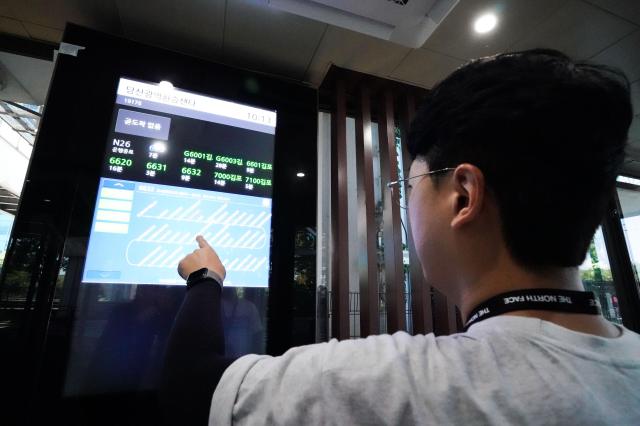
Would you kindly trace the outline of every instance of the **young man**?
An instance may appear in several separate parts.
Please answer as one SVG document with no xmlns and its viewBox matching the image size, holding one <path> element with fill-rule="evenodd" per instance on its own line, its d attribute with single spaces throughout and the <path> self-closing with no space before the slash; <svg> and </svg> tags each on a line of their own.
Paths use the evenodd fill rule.
<svg viewBox="0 0 640 426">
<path fill-rule="evenodd" d="M 407 180 L 409 217 L 414 240 L 426 279 L 458 304 L 469 329 L 453 336 L 411 336 L 402 332 L 356 340 L 336 341 L 292 349 L 280 357 L 249 355 L 232 362 L 223 358 L 219 289 L 226 272 L 214 250 L 199 236 L 199 248 L 180 262 L 179 271 L 188 281 L 189 288 L 167 351 L 166 399 L 179 416 L 213 424 L 488 424 L 640 424 L 640 336 L 602 318 L 592 294 L 584 292 L 578 270 L 611 195 L 632 116 L 628 84 L 623 75 L 606 67 L 576 63 L 557 51 L 535 50 L 476 60 L 454 72 L 431 91 L 413 123 L 408 145 L 414 160 Z"/>
</svg>

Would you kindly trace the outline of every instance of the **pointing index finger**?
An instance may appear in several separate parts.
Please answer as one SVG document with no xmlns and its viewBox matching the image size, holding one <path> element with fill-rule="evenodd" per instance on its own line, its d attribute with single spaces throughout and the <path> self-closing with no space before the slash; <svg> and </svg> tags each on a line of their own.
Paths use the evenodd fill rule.
<svg viewBox="0 0 640 426">
<path fill-rule="evenodd" d="M 198 241 L 199 248 L 211 248 L 211 247 L 207 241 L 206 241 L 202 235 L 198 235 L 196 238 L 197 243 Z"/>
</svg>

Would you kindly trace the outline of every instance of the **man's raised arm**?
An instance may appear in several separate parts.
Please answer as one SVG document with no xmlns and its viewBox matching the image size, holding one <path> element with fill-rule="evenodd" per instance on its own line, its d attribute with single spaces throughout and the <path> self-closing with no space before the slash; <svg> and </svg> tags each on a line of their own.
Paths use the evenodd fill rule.
<svg viewBox="0 0 640 426">
<path fill-rule="evenodd" d="M 187 292 L 176 318 L 168 340 L 160 388 L 160 404 L 166 415 L 169 424 L 207 424 L 211 399 L 216 386 L 225 370 L 235 360 L 225 358 L 224 333 L 222 320 L 221 303 L 222 283 L 226 274 L 225 269 L 215 251 L 202 236 L 197 236 L 199 248 L 181 260 L 178 269 L 179 274 L 187 280 Z"/>
</svg>

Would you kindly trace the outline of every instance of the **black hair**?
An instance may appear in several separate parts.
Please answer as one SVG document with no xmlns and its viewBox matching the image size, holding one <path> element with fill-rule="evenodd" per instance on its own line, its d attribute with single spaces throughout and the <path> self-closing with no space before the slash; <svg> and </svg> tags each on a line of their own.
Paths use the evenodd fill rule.
<svg viewBox="0 0 640 426">
<path fill-rule="evenodd" d="M 412 157 L 425 159 L 431 170 L 467 163 L 475 165 L 483 172 L 488 190 L 497 202 L 505 241 L 514 259 L 526 267 L 577 266 L 584 260 L 592 237 L 603 216 L 612 193 L 619 168 L 623 161 L 628 129 L 633 115 L 627 78 L 620 71 L 601 65 L 575 62 L 563 53 L 548 49 L 536 49 L 475 60 L 457 70 L 430 91 L 412 123 L 408 139 L 408 147 Z"/>
</svg>

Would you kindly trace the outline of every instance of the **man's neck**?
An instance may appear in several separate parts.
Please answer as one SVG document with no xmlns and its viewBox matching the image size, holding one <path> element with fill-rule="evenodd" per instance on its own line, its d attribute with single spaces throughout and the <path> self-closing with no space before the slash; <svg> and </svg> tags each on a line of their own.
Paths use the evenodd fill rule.
<svg viewBox="0 0 640 426">
<path fill-rule="evenodd" d="M 479 274 L 471 285 L 463 286 L 459 300 L 461 313 L 465 322 L 472 310 L 481 303 L 499 294 L 515 290 L 543 288 L 584 291 L 578 268 L 556 268 L 533 272 L 511 264 L 511 266 L 499 268 Z M 591 315 L 533 310 L 512 311 L 504 315 L 519 316 L 537 318 L 551 322 L 574 331 L 606 337 L 616 337 L 620 334 L 618 329 L 600 315 Z"/>
<path fill-rule="evenodd" d="M 577 268 L 550 268 L 543 271 L 531 271 L 517 265 L 510 261 L 501 258 L 492 268 L 482 268 L 467 276 L 464 283 L 460 287 L 460 309 L 464 318 L 468 317 L 470 311 L 481 303 L 499 294 L 511 291 L 544 288 L 568 290 L 585 291 Z"/>
</svg>

